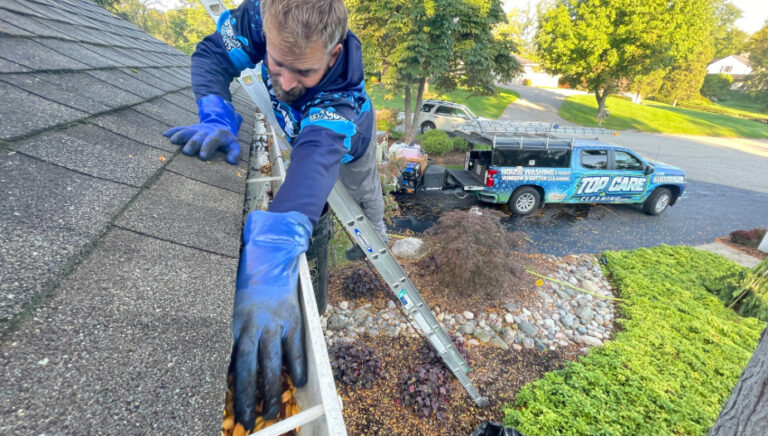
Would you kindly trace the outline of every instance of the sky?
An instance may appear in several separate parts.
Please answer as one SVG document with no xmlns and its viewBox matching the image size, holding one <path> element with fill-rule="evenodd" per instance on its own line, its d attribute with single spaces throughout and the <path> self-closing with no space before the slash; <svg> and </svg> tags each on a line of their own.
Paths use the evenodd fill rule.
<svg viewBox="0 0 768 436">
<path fill-rule="evenodd" d="M 760 29 L 768 18 L 768 1 L 764 0 L 731 0 L 731 2 L 742 10 L 743 14 L 742 18 L 736 21 L 735 25 L 750 35 Z M 522 9 L 526 9 L 530 3 L 533 9 L 538 2 L 537 0 L 503 0 L 504 8 L 508 11 L 515 7 Z"/>
</svg>

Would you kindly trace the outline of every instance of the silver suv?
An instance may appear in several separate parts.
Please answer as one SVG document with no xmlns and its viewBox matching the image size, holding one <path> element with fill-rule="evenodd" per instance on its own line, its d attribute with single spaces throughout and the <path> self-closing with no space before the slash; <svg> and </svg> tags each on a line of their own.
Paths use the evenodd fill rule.
<svg viewBox="0 0 768 436">
<path fill-rule="evenodd" d="M 463 105 L 451 102 L 439 100 L 425 100 L 422 104 L 419 115 L 420 130 L 421 134 L 433 129 L 438 129 L 451 132 L 457 129 L 468 120 L 475 120 L 479 118 L 470 109 Z"/>
</svg>

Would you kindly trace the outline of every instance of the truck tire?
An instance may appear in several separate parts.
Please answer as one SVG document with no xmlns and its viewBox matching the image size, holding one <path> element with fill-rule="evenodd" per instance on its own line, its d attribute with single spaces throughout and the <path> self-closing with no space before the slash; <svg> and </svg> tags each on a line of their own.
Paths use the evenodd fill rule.
<svg viewBox="0 0 768 436">
<path fill-rule="evenodd" d="M 527 215 L 533 212 L 539 205 L 541 197 L 539 193 L 535 188 L 529 187 L 521 187 L 514 192 L 509 202 L 509 207 L 511 211 L 518 215 Z"/>
<path fill-rule="evenodd" d="M 425 121 L 427 122 L 422 123 L 420 127 L 421 133 L 423 134 L 427 132 L 428 131 L 435 129 L 436 125 L 429 121 Z"/>
<path fill-rule="evenodd" d="M 658 216 L 668 207 L 672 200 L 672 195 L 670 190 L 666 188 L 656 188 L 646 200 L 643 206 L 644 211 L 651 216 Z"/>
</svg>

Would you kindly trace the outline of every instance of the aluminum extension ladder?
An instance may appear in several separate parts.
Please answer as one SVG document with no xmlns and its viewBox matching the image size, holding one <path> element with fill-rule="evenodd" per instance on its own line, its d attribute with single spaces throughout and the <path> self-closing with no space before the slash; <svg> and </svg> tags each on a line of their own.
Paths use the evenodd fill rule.
<svg viewBox="0 0 768 436">
<path fill-rule="evenodd" d="M 344 186 L 338 180 L 328 198 L 331 208 L 350 236 L 358 243 L 398 300 L 417 324 L 446 365 L 457 378 L 479 408 L 489 406 L 489 401 L 479 393 L 467 374 L 470 368 L 403 270 Z M 249 198 L 255 199 L 247 206 L 252 210 L 256 208 L 265 209 L 268 204 L 268 192 L 276 192 L 285 175 L 279 149 L 286 149 L 290 147 L 274 115 L 268 93 L 258 73 L 260 64 L 253 69 L 244 70 L 238 79 L 240 83 L 255 103 L 270 125 L 272 135 L 265 151 L 262 143 L 252 166 L 257 165 L 256 172 L 266 163 L 272 162 L 270 175 L 261 175 L 248 180 Z M 295 417 L 288 418 L 293 426 L 325 416 L 326 427 L 316 428 L 310 434 L 346 434 L 346 430 L 336 427 L 343 424 L 343 418 L 336 418 L 338 402 L 326 395 L 322 397 L 322 408 L 312 406 Z M 307 314 L 310 305 L 316 311 L 311 283 L 305 257 L 302 253 L 300 264 L 300 273 L 305 322 L 311 317 Z M 199 0 L 213 20 L 217 22 L 220 15 L 227 10 L 221 0 Z M 329 368 L 327 351 L 323 346 L 323 350 L 311 350 L 316 353 L 313 359 L 318 369 L 326 375 Z M 286 431 L 282 428 L 273 433 L 269 430 L 285 422 L 282 421 L 259 432 L 259 436 L 276 435 Z M 253 132 L 261 139 L 267 137 L 266 132 Z M 309 328 L 308 339 L 319 324 L 319 319 L 317 325 Z M 316 368 L 308 368 L 310 377 Z M 291 419 L 306 413 L 303 419 Z M 303 425 L 300 434 L 306 434 Z M 323 408 L 329 409 L 323 415 Z"/>
<path fill-rule="evenodd" d="M 616 135 L 614 131 L 602 128 L 594 127 L 570 126 L 559 126 L 558 124 L 547 122 L 529 122 L 505 120 L 468 120 L 462 124 L 455 126 L 455 130 L 459 130 L 469 133 L 475 132 L 480 134 L 495 135 L 499 136 L 520 133 L 547 134 L 584 135 Z"/>
</svg>

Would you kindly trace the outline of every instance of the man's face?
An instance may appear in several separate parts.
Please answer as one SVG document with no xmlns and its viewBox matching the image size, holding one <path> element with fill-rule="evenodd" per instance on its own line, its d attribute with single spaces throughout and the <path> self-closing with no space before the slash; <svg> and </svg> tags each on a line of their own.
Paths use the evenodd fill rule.
<svg viewBox="0 0 768 436">
<path fill-rule="evenodd" d="M 296 53 L 282 46 L 278 34 L 267 27 L 265 31 L 268 61 L 268 75 L 271 81 L 273 90 L 278 99 L 289 104 L 294 102 L 303 96 L 307 89 L 316 86 L 322 79 L 326 73 L 335 63 L 341 51 L 341 44 L 336 44 L 328 54 L 325 44 L 319 40 L 302 53 Z"/>
</svg>

